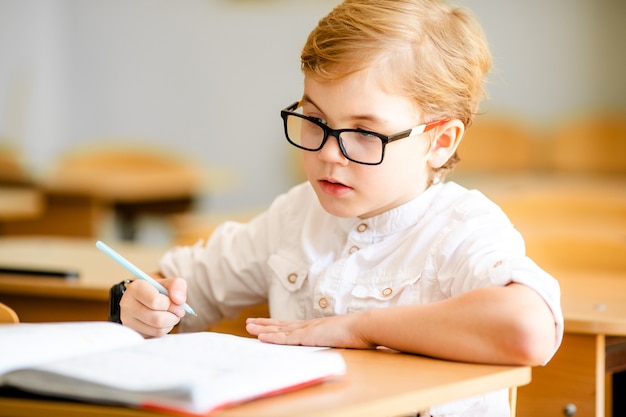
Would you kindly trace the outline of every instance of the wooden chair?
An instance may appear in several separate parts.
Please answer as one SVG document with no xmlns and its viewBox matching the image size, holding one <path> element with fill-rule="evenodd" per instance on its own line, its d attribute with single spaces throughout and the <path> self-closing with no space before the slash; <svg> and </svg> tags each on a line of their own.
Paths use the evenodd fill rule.
<svg viewBox="0 0 626 417">
<path fill-rule="evenodd" d="M 551 143 L 552 147 L 551 165 L 555 171 L 571 173 L 612 174 L 626 175 L 626 113 L 607 112 L 572 118 L 562 121 L 554 131 Z"/>
<path fill-rule="evenodd" d="M 6 305 L 2 303 L 0 303 L 0 323 L 18 323 L 19 319 L 17 314 L 13 309 Z"/>
</svg>

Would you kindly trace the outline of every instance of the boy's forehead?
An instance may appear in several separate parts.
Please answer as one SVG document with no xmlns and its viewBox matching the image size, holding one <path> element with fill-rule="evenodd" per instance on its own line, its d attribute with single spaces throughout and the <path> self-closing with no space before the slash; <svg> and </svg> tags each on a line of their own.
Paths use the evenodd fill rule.
<svg viewBox="0 0 626 417">
<path fill-rule="evenodd" d="M 325 114 L 329 113 L 345 115 L 349 115 L 353 118 L 376 121 L 389 120 L 395 119 L 394 114 L 407 115 L 413 118 L 418 117 L 421 113 L 412 100 L 404 95 L 391 93 L 385 88 L 385 84 L 380 82 L 372 73 L 359 72 L 349 75 L 337 80 L 324 80 L 314 75 L 305 74 L 303 98 L 302 103 L 312 105 Z"/>
</svg>

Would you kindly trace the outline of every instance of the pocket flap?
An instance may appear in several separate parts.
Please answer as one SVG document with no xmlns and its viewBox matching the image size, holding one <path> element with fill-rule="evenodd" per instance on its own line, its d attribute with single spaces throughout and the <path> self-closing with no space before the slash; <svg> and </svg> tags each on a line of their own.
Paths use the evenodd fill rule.
<svg viewBox="0 0 626 417">
<path fill-rule="evenodd" d="M 364 299 L 389 300 L 402 293 L 404 289 L 416 283 L 421 277 L 421 273 L 409 272 L 398 272 L 390 276 L 389 272 L 379 272 L 374 271 L 361 275 L 357 284 L 353 289 L 352 294 L 355 298 Z"/>
<path fill-rule="evenodd" d="M 307 277 L 308 267 L 300 262 L 293 261 L 279 255 L 274 254 L 269 257 L 268 265 L 276 276 L 278 281 L 283 285 L 285 289 L 291 292 L 299 290 L 304 283 Z"/>
</svg>

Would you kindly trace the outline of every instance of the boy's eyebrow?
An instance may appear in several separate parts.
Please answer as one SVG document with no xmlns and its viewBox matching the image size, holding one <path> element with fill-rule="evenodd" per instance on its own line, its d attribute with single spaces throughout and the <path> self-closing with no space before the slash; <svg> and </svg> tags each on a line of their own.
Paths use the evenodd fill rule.
<svg viewBox="0 0 626 417">
<path fill-rule="evenodd" d="M 351 119 L 358 121 L 372 122 L 379 125 L 386 125 L 388 122 L 384 119 L 372 114 L 364 114 L 360 115 L 351 115 Z M 306 94 L 302 98 L 300 104 L 309 103 L 311 104 L 319 110 L 322 111 L 320 107 Z"/>
<path fill-rule="evenodd" d="M 306 103 L 310 103 L 311 104 L 318 109 L 321 110 L 319 106 L 307 95 L 305 93 L 302 98 L 300 102 L 301 107 L 302 106 Z"/>
</svg>

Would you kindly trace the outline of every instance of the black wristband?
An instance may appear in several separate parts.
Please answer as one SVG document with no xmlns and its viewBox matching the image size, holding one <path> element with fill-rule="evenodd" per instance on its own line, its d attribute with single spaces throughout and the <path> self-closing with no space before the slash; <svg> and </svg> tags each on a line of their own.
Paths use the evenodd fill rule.
<svg viewBox="0 0 626 417">
<path fill-rule="evenodd" d="M 109 314 L 108 321 L 119 323 L 121 324 L 120 309 L 120 302 L 123 295 L 126 289 L 126 285 L 132 281 L 130 280 L 125 280 L 111 287 L 109 293 Z"/>
</svg>

